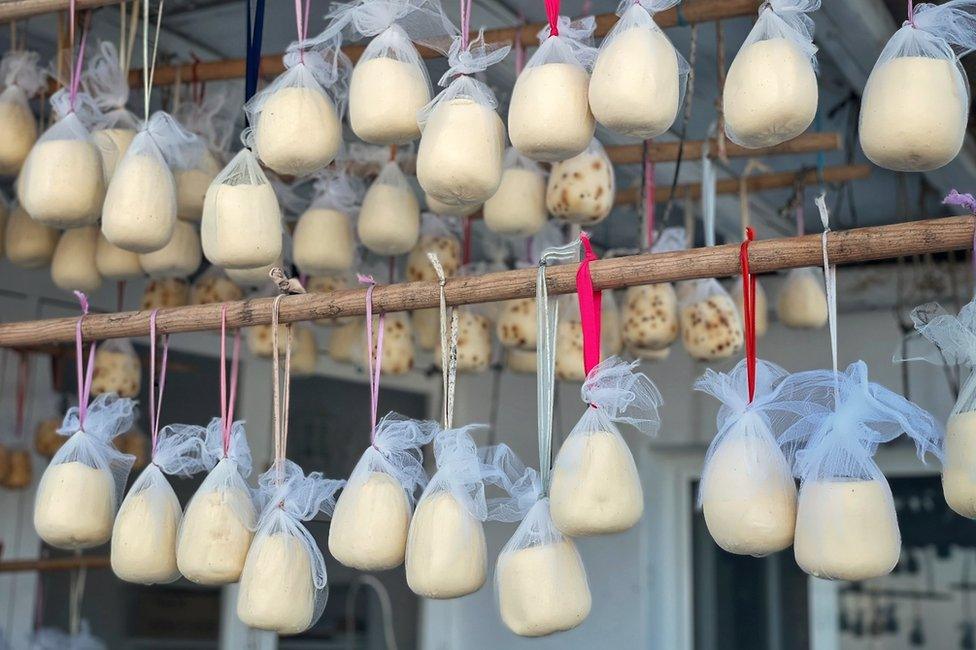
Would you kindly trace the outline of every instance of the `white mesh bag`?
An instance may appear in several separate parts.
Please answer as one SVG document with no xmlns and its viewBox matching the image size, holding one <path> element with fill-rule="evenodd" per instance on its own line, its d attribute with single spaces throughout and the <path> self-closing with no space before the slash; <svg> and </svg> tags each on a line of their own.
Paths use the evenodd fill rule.
<svg viewBox="0 0 976 650">
<path fill-rule="evenodd" d="M 110 539 L 117 507 L 135 456 L 120 453 L 112 444 L 113 439 L 131 429 L 136 417 L 135 402 L 110 393 L 96 397 L 87 408 L 71 407 L 66 414 L 58 434 L 71 437 L 55 454 L 40 480 L 34 506 L 34 527 L 41 539 L 55 547 L 66 549 L 83 549 L 103 544 Z"/>
<path fill-rule="evenodd" d="M 329 516 L 335 507 L 335 494 L 346 482 L 325 478 L 319 471 L 306 474 L 293 461 L 281 460 L 258 479 L 258 500 L 264 506 L 243 569 L 237 603 L 237 614 L 246 625 L 260 629 L 271 630 L 283 635 L 299 634 L 314 625 L 324 610 L 328 597 L 328 582 L 324 558 L 314 539 L 302 522 L 310 520 L 320 513 Z"/>
<path fill-rule="evenodd" d="M 4 90 L 0 93 L 0 175 L 14 175 L 18 173 L 26 158 L 37 139 L 38 132 L 37 121 L 27 101 L 44 87 L 45 77 L 40 61 L 40 55 L 36 52 L 21 50 L 8 50 L 0 60 L 0 82 Z"/>
<path fill-rule="evenodd" d="M 723 91 L 723 110 L 726 134 L 733 142 L 748 148 L 756 148 L 773 146 L 798 136 L 808 128 L 815 118 L 818 104 L 818 91 L 816 75 L 816 47 L 813 43 L 814 22 L 807 14 L 820 8 L 821 0 L 769 0 L 760 6 L 759 17 L 730 66 Z"/>
<path fill-rule="evenodd" d="M 969 82 L 958 58 L 976 49 L 976 0 L 952 0 L 943 4 L 919 3 L 910 19 L 889 39 L 867 81 L 862 98 L 859 129 L 860 144 L 866 156 L 877 165 L 894 171 L 917 172 L 933 170 L 948 164 L 960 152 L 965 136 L 969 111 Z"/>
</svg>

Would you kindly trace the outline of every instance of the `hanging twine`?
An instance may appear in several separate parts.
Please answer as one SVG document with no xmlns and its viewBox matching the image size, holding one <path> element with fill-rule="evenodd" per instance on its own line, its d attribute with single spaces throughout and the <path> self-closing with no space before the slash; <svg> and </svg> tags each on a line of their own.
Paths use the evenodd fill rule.
<svg viewBox="0 0 976 650">
<path fill-rule="evenodd" d="M 151 88 L 153 83 L 156 63 L 161 22 L 163 12 L 164 0 L 160 0 L 158 6 L 151 57 L 149 53 L 149 17 L 151 0 L 143 0 L 143 37 L 142 44 L 143 66 L 144 121 L 148 122 L 150 111 Z"/>
<path fill-rule="evenodd" d="M 558 301 L 549 297 L 545 273 L 546 267 L 552 261 L 577 261 L 579 257 L 579 242 L 575 240 L 563 246 L 546 249 L 540 257 L 537 275 L 536 293 L 537 309 L 537 400 L 538 404 L 537 423 L 540 465 L 541 493 L 543 497 L 548 495 L 552 458 L 552 426 L 554 406 L 555 362 L 555 349 L 558 319 Z"/>
<path fill-rule="evenodd" d="M 241 336 L 239 329 L 235 330 L 229 386 L 229 394 L 228 389 L 226 350 L 227 305 L 223 304 L 221 311 L 221 335 L 220 358 L 221 369 L 220 380 L 220 398 L 223 457 L 228 457 L 230 448 L 232 425 L 234 418 L 238 377 Z"/>
<path fill-rule="evenodd" d="M 366 296 L 366 320 L 365 324 L 367 357 L 371 399 L 371 407 L 370 444 L 375 447 L 375 441 L 378 409 L 379 389 L 382 361 L 383 344 L 385 327 L 385 314 L 381 312 L 378 319 L 378 325 L 377 342 L 374 351 L 373 342 L 373 331 L 372 318 L 373 314 L 372 297 L 376 284 L 372 276 L 358 275 L 358 282 L 367 285 Z"/>
<path fill-rule="evenodd" d="M 282 378 L 279 350 L 279 326 L 280 302 L 286 295 L 305 293 L 304 289 L 296 280 L 287 278 L 282 269 L 274 266 L 269 273 L 276 285 L 279 291 L 272 304 L 272 342 L 273 352 L 272 356 L 273 376 L 273 418 L 274 460 L 276 471 L 276 485 L 280 485 L 283 479 L 284 463 L 286 456 L 290 399 L 291 353 L 293 334 L 293 324 L 288 322 L 285 326 L 286 333 L 284 374 Z"/>
<path fill-rule="evenodd" d="M 169 334 L 162 335 L 162 352 L 158 379 L 156 374 L 157 346 L 157 317 L 159 309 L 154 309 L 150 315 L 150 359 L 149 414 L 151 433 L 151 455 L 154 459 L 157 450 L 159 429 L 161 412 L 168 360 Z M 156 395 L 158 385 L 158 400 Z"/>
<path fill-rule="evenodd" d="M 825 290 L 828 308 L 828 320 L 832 363 L 835 385 L 835 400 L 839 400 L 837 340 L 837 314 L 836 281 L 836 266 L 829 263 L 827 243 L 828 234 L 830 230 L 829 221 L 829 213 L 825 202 L 826 195 L 822 194 L 814 200 L 820 215 L 823 228 L 822 237 L 822 249 L 823 267 L 825 282 Z"/>
<path fill-rule="evenodd" d="M 96 344 L 93 340 L 90 344 L 86 371 L 83 350 L 82 326 L 84 318 L 89 312 L 89 304 L 87 296 L 82 292 L 75 290 L 75 294 L 79 301 L 82 313 L 76 324 L 76 357 L 77 385 L 79 404 L 79 429 L 83 431 L 87 414 L 93 378 Z"/>
<path fill-rule="evenodd" d="M 717 125 L 716 139 L 717 143 L 717 156 L 723 163 L 728 163 L 727 150 L 727 144 L 725 130 L 724 101 L 724 93 L 726 78 L 725 36 L 723 23 L 720 19 L 716 24 L 716 50 L 717 80 L 718 94 L 716 99 Z"/>
<path fill-rule="evenodd" d="M 451 308 L 450 328 L 448 325 L 448 312 L 445 293 L 446 277 L 442 266 L 436 253 L 428 252 L 427 256 L 437 275 L 439 284 L 440 312 L 439 322 L 440 326 L 441 360 L 444 399 L 442 416 L 444 428 L 451 429 L 453 425 L 454 397 L 455 393 L 457 362 L 457 344 L 459 325 L 459 315 L 457 309 Z"/>
</svg>

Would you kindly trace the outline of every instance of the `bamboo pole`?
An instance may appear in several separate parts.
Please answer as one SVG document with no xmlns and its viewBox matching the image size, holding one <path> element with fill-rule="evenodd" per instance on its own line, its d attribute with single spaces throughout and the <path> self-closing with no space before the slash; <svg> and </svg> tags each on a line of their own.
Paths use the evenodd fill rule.
<svg viewBox="0 0 976 650">
<path fill-rule="evenodd" d="M 69 8 L 70 0 L 0 0 L 0 23 L 28 18 L 32 16 L 63 11 Z M 77 0 L 77 11 L 98 8 L 103 6 L 120 4 L 122 0 Z"/>
<path fill-rule="evenodd" d="M 757 15 L 758 0 L 686 0 L 681 5 L 655 15 L 655 22 L 662 28 L 680 26 L 731 18 Z M 174 66 L 160 66 L 156 68 L 153 81 L 154 85 L 171 85 L 179 77 L 184 80 L 193 80 L 202 82 L 240 78 L 245 75 L 246 61 L 242 58 L 190 63 Z M 522 43 L 532 44 L 536 42 L 536 34 L 544 27 L 545 23 L 533 23 L 518 27 L 505 27 L 485 31 L 485 41 L 491 43 L 514 43 L 517 32 L 521 31 Z M 276 76 L 285 70 L 282 60 L 283 52 L 262 56 L 260 69 L 261 75 Z M 619 18 L 613 12 L 596 16 L 596 36 L 601 37 L 606 35 Z M 353 43 L 342 48 L 354 63 L 365 49 L 365 44 Z M 137 86 L 142 84 L 142 70 L 131 70 L 129 79 L 131 85 Z M 419 51 L 422 57 L 430 59 L 444 56 L 436 51 L 421 47 Z"/>
<path fill-rule="evenodd" d="M 827 236 L 831 261 L 841 265 L 921 254 L 972 248 L 976 215 L 911 222 L 833 232 Z M 739 273 L 739 244 L 657 254 L 645 254 L 594 261 L 590 266 L 595 289 L 609 289 L 698 278 L 725 277 Z M 536 296 L 536 269 L 525 269 L 449 279 L 445 286 L 447 305 L 481 303 Z M 756 274 L 822 264 L 820 234 L 755 241 L 750 247 L 750 266 Z M 286 296 L 280 302 L 281 323 L 365 314 L 365 289 Z M 77 318 L 62 318 L 25 322 L 0 324 L 0 347 L 28 347 L 54 343 L 66 343 L 74 340 Z M 391 312 L 438 307 L 439 291 L 437 282 L 415 282 L 376 287 L 373 296 L 373 311 Z M 86 316 L 83 322 L 83 338 L 91 340 L 148 335 L 150 313 L 145 311 Z M 156 323 L 160 333 L 171 333 L 219 330 L 222 304 L 211 304 L 159 310 Z M 226 303 L 228 327 L 237 328 L 271 323 L 271 297 Z M 574 293 L 576 265 L 568 264 L 546 270 L 550 295 Z"/>
<path fill-rule="evenodd" d="M 110 567 L 110 556 L 83 556 L 52 558 L 24 559 L 0 561 L 0 573 L 35 571 L 59 571 L 89 568 L 101 569 Z"/>
<path fill-rule="evenodd" d="M 751 192 L 794 187 L 798 180 L 796 171 L 789 171 L 752 175 L 745 180 L 746 189 Z M 872 168 L 869 164 L 832 166 L 823 169 L 823 181 L 827 183 L 836 183 L 862 179 L 870 176 Z M 641 199 L 640 187 L 618 189 L 614 205 L 629 205 L 638 203 Z M 674 198 L 701 198 L 701 183 L 678 185 L 675 189 Z M 718 180 L 716 186 L 716 193 L 722 195 L 740 193 L 741 181 L 737 178 Z M 819 183 L 821 178 L 816 169 L 805 171 L 800 179 L 805 186 Z M 658 187 L 656 191 L 656 201 L 665 202 L 671 198 L 671 187 Z"/>
<path fill-rule="evenodd" d="M 808 132 L 779 145 L 757 149 L 747 149 L 731 143 L 727 144 L 727 155 L 731 158 L 754 157 L 765 157 L 777 155 L 795 155 L 839 150 L 843 148 L 842 138 L 840 134 L 835 132 Z M 613 165 L 642 164 L 642 145 L 613 145 L 604 147 Z M 649 153 L 651 161 L 656 163 L 673 162 L 677 160 L 680 146 L 678 141 L 651 143 Z M 693 161 L 701 158 L 705 140 L 685 141 L 683 157 L 685 161 Z M 382 163 L 361 163 L 353 162 L 348 164 L 350 170 L 359 175 L 374 175 L 380 172 Z M 402 170 L 408 175 L 415 174 L 416 156 L 405 156 L 398 159 Z M 710 139 L 709 144 L 709 151 L 716 151 L 715 139 Z"/>
</svg>

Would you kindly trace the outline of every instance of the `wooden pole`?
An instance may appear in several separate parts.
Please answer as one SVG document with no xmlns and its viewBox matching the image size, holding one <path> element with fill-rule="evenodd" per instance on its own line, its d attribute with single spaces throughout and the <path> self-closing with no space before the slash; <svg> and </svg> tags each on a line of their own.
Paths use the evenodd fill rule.
<svg viewBox="0 0 976 650">
<path fill-rule="evenodd" d="M 833 232 L 827 237 L 830 260 L 841 265 L 919 254 L 968 249 L 972 247 L 976 215 L 910 222 Z M 698 278 L 725 277 L 739 273 L 739 244 L 658 254 L 645 254 L 600 260 L 590 264 L 595 289 L 609 289 Z M 445 288 L 448 305 L 481 303 L 536 296 L 536 269 L 525 269 L 449 279 Z M 750 247 L 750 266 L 756 273 L 822 265 L 820 234 L 755 241 Z M 280 322 L 291 322 L 356 315 L 365 313 L 365 289 L 286 296 L 280 302 Z M 77 318 L 59 318 L 36 321 L 0 324 L 0 347 L 22 347 L 74 341 Z M 433 308 L 439 305 L 439 291 L 437 282 L 415 282 L 376 287 L 373 296 L 373 311 L 388 312 Z M 83 338 L 91 340 L 148 335 L 149 311 L 86 316 L 83 322 Z M 222 305 L 213 304 L 159 310 L 156 324 L 160 333 L 219 330 Z M 235 328 L 271 323 L 271 297 L 226 303 L 228 326 Z M 549 292 L 554 295 L 575 292 L 576 265 L 568 264 L 547 269 Z"/>
<path fill-rule="evenodd" d="M 835 132 L 808 132 L 779 145 L 757 149 L 747 149 L 731 143 L 727 143 L 727 156 L 736 158 L 747 157 L 765 157 L 777 155 L 794 155 L 839 150 L 843 148 L 842 138 L 840 134 Z M 613 145 L 604 147 L 613 165 L 641 164 L 642 145 Z M 651 161 L 656 163 L 673 162 L 678 159 L 679 141 L 651 143 L 649 152 Z M 683 159 L 690 162 L 700 159 L 705 141 L 685 141 Z M 377 175 L 382 167 L 381 163 L 348 163 L 350 169 L 355 173 L 362 175 Z M 415 174 L 415 156 L 404 156 L 399 158 L 401 169 L 408 174 Z M 710 151 L 716 151 L 715 139 L 710 140 Z"/>
<path fill-rule="evenodd" d="M 0 23 L 28 18 L 32 16 L 63 11 L 69 8 L 70 0 L 0 0 Z M 120 4 L 121 0 L 77 0 L 76 6 L 78 11 L 97 8 L 103 6 Z"/>
<path fill-rule="evenodd" d="M 35 571 L 60 571 L 84 568 L 93 568 L 98 569 L 110 567 L 110 556 L 84 556 L 53 558 L 8 560 L 0 562 L 0 573 Z"/>
<path fill-rule="evenodd" d="M 678 6 L 655 15 L 655 21 L 662 28 L 681 26 L 723 19 L 757 15 L 758 0 L 686 0 Z M 208 61 L 197 64 L 189 63 L 178 66 L 160 66 L 156 68 L 153 81 L 154 85 L 170 85 L 176 80 L 179 68 L 180 78 L 184 80 L 194 79 L 201 82 L 241 78 L 245 75 L 246 61 L 242 58 Z M 489 43 L 514 43 L 516 34 L 520 29 L 522 42 L 528 44 L 536 44 L 536 35 L 544 27 L 545 23 L 533 23 L 518 27 L 509 27 L 485 30 L 485 40 Z M 284 71 L 282 59 L 283 53 L 267 54 L 261 58 L 260 71 L 262 75 L 275 76 Z M 596 36 L 601 37 L 606 35 L 619 18 L 613 12 L 596 16 Z M 355 43 L 343 46 L 343 50 L 354 63 L 365 49 L 365 44 Z M 142 70 L 131 70 L 129 79 L 132 86 L 139 86 L 142 82 Z M 437 51 L 420 47 L 419 51 L 422 57 L 430 59 L 443 56 Z M 27 3 L 32 0 L 20 0 Z M 51 3 L 56 0 L 44 0 Z M 67 0 L 60 0 L 63 5 Z"/>
<path fill-rule="evenodd" d="M 746 188 L 751 192 L 794 187 L 798 180 L 796 171 L 787 171 L 753 175 L 746 180 Z M 855 165 L 831 166 L 823 169 L 823 181 L 827 183 L 836 183 L 867 178 L 871 174 L 872 168 L 869 164 Z M 615 205 L 629 205 L 641 201 L 640 187 L 618 190 L 615 200 Z M 701 184 L 695 183 L 676 186 L 674 194 L 675 198 L 688 198 L 697 199 L 701 197 Z M 740 178 L 718 180 L 716 184 L 716 193 L 721 195 L 730 194 L 738 194 L 740 190 Z M 816 169 L 805 172 L 800 180 L 806 185 L 817 184 L 821 179 Z M 665 202 L 671 198 L 671 187 L 659 187 L 656 191 L 656 201 Z"/>
</svg>

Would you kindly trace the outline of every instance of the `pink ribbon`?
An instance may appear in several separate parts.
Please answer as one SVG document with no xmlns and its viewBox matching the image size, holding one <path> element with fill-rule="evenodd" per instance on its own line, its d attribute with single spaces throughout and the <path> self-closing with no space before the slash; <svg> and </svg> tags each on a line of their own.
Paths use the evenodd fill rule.
<svg viewBox="0 0 976 650">
<path fill-rule="evenodd" d="M 77 58 L 69 68 L 69 104 L 72 111 L 74 111 L 81 78 L 81 72 L 83 64 L 88 30 L 87 22 L 82 35 L 81 42 Z M 72 57 L 74 57 L 75 31 L 76 15 L 76 0 L 70 0 L 69 5 L 69 35 Z"/>
<path fill-rule="evenodd" d="M 381 372 L 385 317 L 384 313 L 380 313 L 378 321 L 379 330 L 377 336 L 377 342 L 375 354 L 375 369 L 374 364 L 372 314 L 372 296 L 376 283 L 372 276 L 361 275 L 357 276 L 359 282 L 367 285 L 366 296 L 366 341 L 371 400 L 371 420 L 370 437 L 371 445 L 375 444 L 375 433 L 377 421 L 380 376 Z"/>
<path fill-rule="evenodd" d="M 158 401 L 156 397 L 157 376 L 156 371 L 156 335 L 157 329 L 156 324 L 158 309 L 154 309 L 150 315 L 150 374 L 149 397 L 149 415 L 151 431 L 151 454 L 154 458 L 157 448 L 161 409 L 167 369 L 169 334 L 162 335 L 162 355 L 158 380 Z"/>
<path fill-rule="evenodd" d="M 911 25 L 914 29 L 916 27 L 914 5 L 913 0 L 907 0 L 907 23 Z"/>
<path fill-rule="evenodd" d="M 87 372 L 84 367 L 82 324 L 84 318 L 89 312 L 89 303 L 85 293 L 78 291 L 74 292 L 80 303 L 82 314 L 79 318 L 76 325 L 76 362 L 79 405 L 79 429 L 84 431 L 84 426 L 87 415 L 87 409 L 92 385 L 96 344 L 94 340 L 90 345 Z"/>
<path fill-rule="evenodd" d="M 580 241 L 584 249 L 584 257 L 578 269 L 576 277 L 576 284 L 583 336 L 583 349 L 584 371 L 587 376 L 600 361 L 602 291 L 594 291 L 590 268 L 590 263 L 598 258 L 593 251 L 589 238 L 586 233 L 581 233 Z"/>
<path fill-rule="evenodd" d="M 227 457 L 229 452 L 236 397 L 238 376 L 240 344 L 241 340 L 240 330 L 235 330 L 230 381 L 230 388 L 228 397 L 228 388 L 226 360 L 226 341 L 227 305 L 223 304 L 221 311 L 221 337 L 220 356 L 221 370 L 220 379 L 221 423 L 223 450 L 223 457 Z"/>
<path fill-rule="evenodd" d="M 462 50 L 467 48 L 469 43 L 471 8 L 472 0 L 460 0 L 460 16 L 461 44 Z"/>
<path fill-rule="evenodd" d="M 304 7 L 302 0 L 295 0 L 295 10 L 296 24 L 299 43 L 299 53 L 300 61 L 304 64 L 304 43 L 307 39 L 308 28 L 310 8 L 309 6 L 310 0 L 305 0 Z"/>
</svg>

